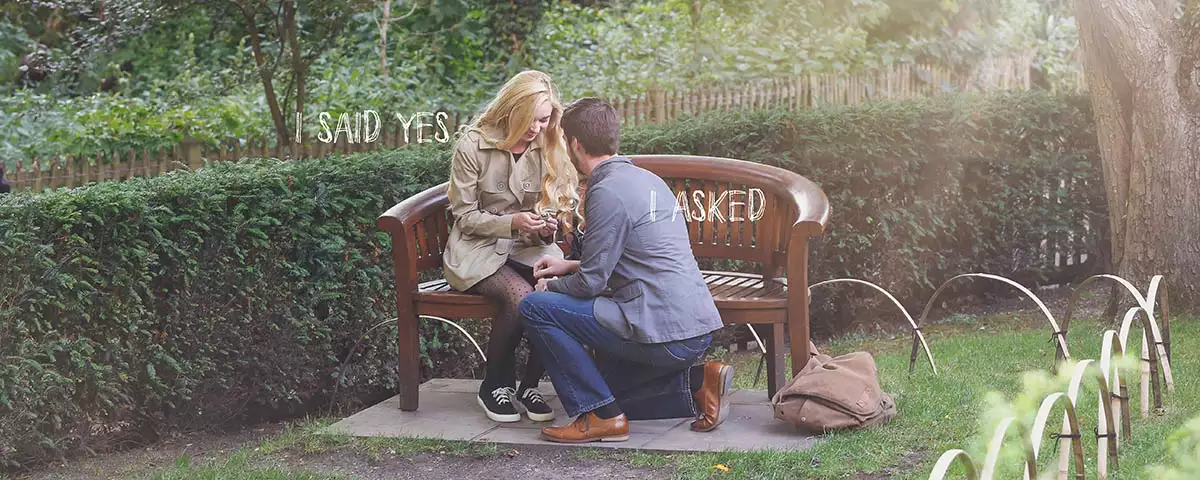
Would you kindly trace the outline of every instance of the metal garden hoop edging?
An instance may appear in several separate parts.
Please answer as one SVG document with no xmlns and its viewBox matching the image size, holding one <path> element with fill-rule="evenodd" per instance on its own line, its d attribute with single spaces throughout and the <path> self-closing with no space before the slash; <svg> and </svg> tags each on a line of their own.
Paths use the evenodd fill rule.
<svg viewBox="0 0 1200 480">
<path fill-rule="evenodd" d="M 1107 372 L 1100 368 L 1095 360 L 1088 359 L 1079 362 L 1076 366 L 1068 387 L 1067 393 L 1073 405 L 1078 408 L 1078 397 L 1085 376 L 1091 373 L 1098 386 L 1097 395 L 1097 406 L 1098 412 L 1096 432 L 1097 448 L 1097 472 L 1098 478 L 1107 478 L 1108 460 L 1112 460 L 1113 466 L 1117 465 L 1118 446 L 1116 437 L 1114 412 L 1109 388 Z M 1069 461 L 1067 448 L 1063 448 L 1060 452 L 1059 474 L 1062 478 L 1068 472 Z M 1062 434 L 1070 434 L 1068 418 L 1064 417 Z"/>
<path fill-rule="evenodd" d="M 1169 361 L 1171 354 L 1168 291 L 1165 287 L 1163 275 L 1154 275 L 1151 280 L 1145 297 L 1127 280 L 1119 276 L 1110 274 L 1099 274 L 1086 279 L 1077 286 L 1069 299 L 1062 327 L 1064 331 L 1068 330 L 1077 303 L 1083 291 L 1087 285 L 1100 279 L 1112 280 L 1120 284 L 1132 295 L 1139 306 L 1146 310 L 1154 322 L 1156 329 L 1159 323 L 1154 317 L 1154 313 L 1158 291 L 1162 288 L 1162 299 L 1160 307 L 1162 314 L 1162 332 L 1155 332 L 1157 347 L 1160 349 L 1160 356 L 1164 357 Z M 1171 373 L 1169 368 L 1163 368 L 1164 379 L 1168 384 L 1169 388 L 1173 388 L 1173 379 L 1168 378 Z"/>
<path fill-rule="evenodd" d="M 836 283 L 855 283 L 869 286 L 882 293 L 903 313 L 913 330 L 913 347 L 912 358 L 914 362 L 917 354 L 918 341 L 923 348 L 928 360 L 934 375 L 937 375 L 937 370 L 932 353 L 921 329 L 901 303 L 889 292 L 883 288 L 873 283 L 859 279 L 849 278 L 842 278 L 823 281 L 809 286 L 810 296 L 811 299 L 811 290 L 817 286 Z M 910 375 L 913 371 L 913 367 L 910 363 Z"/>
<path fill-rule="evenodd" d="M 1063 430 L 1058 438 L 1069 438 L 1071 442 L 1066 442 L 1061 445 L 1061 452 L 1064 457 L 1068 449 L 1074 453 L 1077 480 L 1086 480 L 1081 432 L 1074 402 L 1074 398 L 1062 392 L 1053 392 L 1044 398 L 1037 412 L 1029 439 L 1034 462 L 1038 459 L 1045 429 L 1051 412 L 1056 405 L 1061 404 L 1064 410 Z M 1026 470 L 1026 480 L 1033 479 L 1031 468 Z M 1060 475 L 1067 471 L 1060 468 Z"/>
<path fill-rule="evenodd" d="M 967 452 L 960 449 L 951 449 L 943 453 L 937 461 L 933 469 L 929 478 L 932 480 L 940 480 L 944 479 L 950 467 L 957 461 L 964 468 L 967 480 L 977 480 L 979 477 L 975 464 Z"/>
<path fill-rule="evenodd" d="M 1157 369 L 1160 364 L 1169 370 L 1169 363 L 1165 363 L 1166 359 L 1161 357 L 1159 348 L 1149 348 L 1148 339 L 1155 338 L 1154 321 L 1149 316 L 1141 317 L 1137 313 L 1146 311 L 1141 307 L 1131 307 L 1127 312 L 1122 322 L 1118 336 L 1121 345 L 1126 355 L 1130 354 L 1128 335 L 1134 320 L 1140 317 L 1143 330 L 1142 339 L 1142 346 L 1139 357 L 1142 372 L 1140 385 L 1141 405 L 1140 405 L 1143 418 L 1149 417 L 1149 398 L 1152 391 L 1155 409 L 1162 409 L 1162 392 Z M 1171 381 L 1168 386 L 1174 386 Z"/>
<path fill-rule="evenodd" d="M 440 321 L 451 325 L 460 331 L 474 345 L 483 361 L 486 362 L 487 360 L 486 356 L 483 350 L 473 337 L 460 325 L 448 319 L 436 316 L 426 315 L 418 315 L 418 318 L 432 319 Z"/>
<path fill-rule="evenodd" d="M 350 351 L 346 358 L 342 363 L 338 371 L 339 375 L 338 379 L 331 394 L 329 406 L 331 408 L 336 402 L 338 391 L 345 375 L 346 367 L 362 345 L 364 341 L 370 333 L 378 328 L 397 321 L 399 317 L 395 317 L 380 322 L 366 330 L 360 337 Z M 463 334 L 474 345 L 483 361 L 486 362 L 486 356 L 483 350 L 473 337 L 460 325 L 452 321 L 441 317 L 426 315 L 419 315 L 418 318 L 423 318 L 437 320 L 451 325 Z"/>
<path fill-rule="evenodd" d="M 1034 452 L 1028 438 L 1024 433 L 1024 427 L 1018 423 L 1016 417 L 1005 417 L 994 430 L 992 438 L 988 443 L 988 450 L 981 469 L 981 478 L 987 480 L 993 479 L 997 462 L 1006 439 L 1009 435 L 1009 428 L 1015 424 L 1018 431 L 1017 438 L 1025 451 L 1024 458 L 1025 472 L 1029 478 L 1037 478 L 1037 466 Z"/>
<path fill-rule="evenodd" d="M 1039 297 L 1027 288 L 1016 282 L 1003 276 L 981 273 L 968 273 L 958 275 L 946 281 L 934 292 L 917 322 L 917 327 L 923 325 L 935 301 L 950 283 L 960 278 L 975 277 L 996 280 L 1006 283 L 1018 289 L 1034 301 L 1045 316 L 1054 330 L 1053 334 L 1056 341 L 1056 348 L 1065 359 L 1071 359 L 1064 330 L 1060 328 L 1049 310 Z M 910 374 L 914 371 L 917 353 L 917 343 L 915 338 L 910 359 Z"/>
</svg>

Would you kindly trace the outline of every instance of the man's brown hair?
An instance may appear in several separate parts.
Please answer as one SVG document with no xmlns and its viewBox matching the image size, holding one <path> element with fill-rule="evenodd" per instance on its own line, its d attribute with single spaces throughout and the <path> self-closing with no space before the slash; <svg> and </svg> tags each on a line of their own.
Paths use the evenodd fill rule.
<svg viewBox="0 0 1200 480">
<path fill-rule="evenodd" d="M 593 156 L 606 155 L 616 155 L 619 148 L 620 138 L 620 120 L 615 109 L 608 103 L 601 99 L 593 97 L 583 97 L 565 107 L 561 121 L 561 125 L 565 139 L 569 145 L 572 138 L 577 139 L 586 153 Z"/>
</svg>

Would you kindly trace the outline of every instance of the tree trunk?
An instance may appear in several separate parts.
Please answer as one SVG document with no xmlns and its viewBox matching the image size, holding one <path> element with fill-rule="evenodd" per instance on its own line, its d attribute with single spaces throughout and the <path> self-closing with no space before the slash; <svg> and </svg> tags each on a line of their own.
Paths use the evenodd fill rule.
<svg viewBox="0 0 1200 480">
<path fill-rule="evenodd" d="M 381 75 L 386 78 L 388 74 L 387 45 L 387 35 L 388 27 L 390 22 L 391 0 L 385 0 L 383 10 L 383 17 L 379 24 L 380 32 L 380 47 L 381 69 Z"/>
<path fill-rule="evenodd" d="M 288 0 L 284 5 L 284 20 L 287 31 L 287 39 L 292 55 L 292 67 L 296 88 L 295 110 L 299 118 L 303 118 L 304 109 L 306 98 L 306 76 L 308 64 L 304 59 L 301 51 L 297 33 L 298 29 L 294 0 Z M 279 138 L 280 146 L 289 146 L 284 149 L 290 155 L 292 151 L 292 142 L 288 141 L 289 137 L 285 135 L 288 129 L 284 128 L 284 135 Z"/>
<path fill-rule="evenodd" d="M 1200 158 L 1200 90 L 1193 75 L 1197 50 L 1192 33 L 1173 18 L 1172 2 L 1136 0 L 1075 0 L 1086 79 L 1093 104 L 1109 211 L 1112 263 L 1116 273 L 1145 288 L 1154 274 L 1166 275 L 1172 303 L 1193 311 L 1200 303 Z M 1184 21 L 1196 19 L 1199 1 L 1191 0 Z"/>
<path fill-rule="evenodd" d="M 252 10 L 253 6 L 247 6 L 239 2 L 237 5 L 241 11 L 251 35 L 251 44 L 257 69 L 264 87 L 264 95 L 267 101 L 276 130 L 277 137 L 280 145 L 284 145 L 288 138 L 287 126 L 281 110 L 272 80 L 273 71 L 268 70 L 259 37 L 260 33 L 257 22 L 257 11 Z"/>
</svg>

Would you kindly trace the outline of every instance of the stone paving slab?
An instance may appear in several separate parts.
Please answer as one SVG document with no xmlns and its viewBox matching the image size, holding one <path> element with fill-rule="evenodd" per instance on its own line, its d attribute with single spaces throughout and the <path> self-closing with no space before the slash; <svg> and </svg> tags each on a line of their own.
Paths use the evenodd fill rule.
<svg viewBox="0 0 1200 480">
<path fill-rule="evenodd" d="M 689 430 L 690 419 L 630 421 L 631 438 L 624 442 L 596 442 L 580 445 L 554 444 L 541 439 L 540 428 L 549 425 L 562 425 L 570 423 L 550 383 L 543 382 L 541 390 L 546 400 L 558 413 L 554 422 L 533 422 L 523 416 L 522 422 L 506 423 L 493 422 L 486 417 L 476 402 L 475 394 L 478 390 L 479 380 L 432 379 L 420 387 L 420 408 L 413 413 L 398 409 L 398 395 L 381 402 L 328 427 L 328 431 L 366 437 L 412 437 L 499 443 L 621 448 L 663 451 L 718 451 L 803 450 L 817 442 L 816 438 L 799 434 L 787 423 L 774 419 L 766 392 L 762 390 L 736 390 L 728 397 L 732 405 L 730 417 L 717 429 L 706 434 Z"/>
</svg>

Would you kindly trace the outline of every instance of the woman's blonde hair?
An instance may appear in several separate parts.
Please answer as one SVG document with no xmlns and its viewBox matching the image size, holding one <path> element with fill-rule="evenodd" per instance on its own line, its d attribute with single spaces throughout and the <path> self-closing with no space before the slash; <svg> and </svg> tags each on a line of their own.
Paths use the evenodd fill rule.
<svg viewBox="0 0 1200 480">
<path fill-rule="evenodd" d="M 534 119 L 534 110 L 544 101 L 550 102 L 552 110 L 548 124 L 534 140 L 541 148 L 545 167 L 542 182 L 542 195 L 536 207 L 538 213 L 551 211 L 565 228 L 569 229 L 571 214 L 578 202 L 578 176 L 568 156 L 560 122 L 563 110 L 558 94 L 548 74 L 534 70 L 526 70 L 515 75 L 504 84 L 495 97 L 472 123 L 470 127 L 497 126 L 507 137 L 500 139 L 484 138 L 490 143 L 507 150 L 512 148 L 528 130 Z"/>
</svg>

